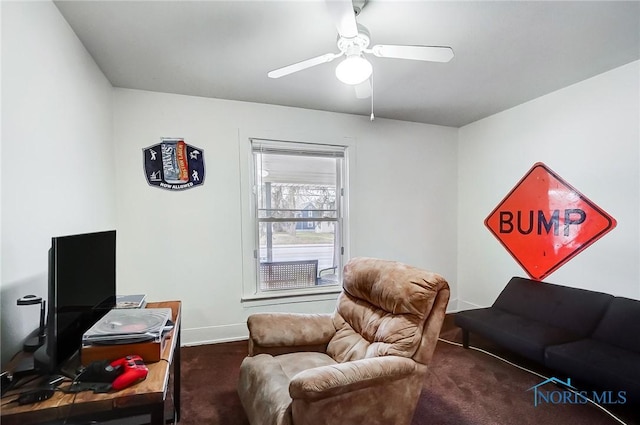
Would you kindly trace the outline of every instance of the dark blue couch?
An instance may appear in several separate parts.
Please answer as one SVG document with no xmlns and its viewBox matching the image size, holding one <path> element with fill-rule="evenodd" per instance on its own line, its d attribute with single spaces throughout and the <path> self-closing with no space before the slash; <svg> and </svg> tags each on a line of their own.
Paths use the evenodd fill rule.
<svg viewBox="0 0 640 425">
<path fill-rule="evenodd" d="M 455 322 L 463 331 L 463 346 L 468 347 L 470 333 L 476 333 L 489 340 L 520 355 L 537 362 L 563 375 L 603 390 L 625 391 L 630 402 L 640 403 L 640 301 L 614 296 L 604 293 L 539 282 L 519 277 L 513 277 L 491 307 L 464 311 L 456 313 Z"/>
</svg>

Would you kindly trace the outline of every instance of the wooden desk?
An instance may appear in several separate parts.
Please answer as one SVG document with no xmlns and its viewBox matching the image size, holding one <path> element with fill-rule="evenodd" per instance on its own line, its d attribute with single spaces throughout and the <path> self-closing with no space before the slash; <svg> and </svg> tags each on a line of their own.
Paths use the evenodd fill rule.
<svg viewBox="0 0 640 425">
<path fill-rule="evenodd" d="M 171 308 L 174 328 L 167 336 L 168 340 L 162 354 L 162 359 L 158 362 L 146 364 L 149 370 L 147 378 L 141 382 L 117 392 L 98 394 L 88 391 L 68 395 L 58 390 L 51 399 L 42 402 L 21 406 L 15 403 L 2 407 L 0 421 L 4 425 L 23 425 L 40 424 L 52 421 L 63 421 L 67 419 L 74 422 L 91 420 L 102 421 L 126 417 L 150 414 L 151 425 L 165 425 L 165 403 L 168 394 L 171 371 L 173 367 L 173 420 L 177 423 L 180 419 L 180 344 L 181 322 L 181 301 L 175 301 L 147 303 L 147 308 Z M 2 403 L 8 402 L 11 398 L 8 392 L 2 399 Z M 65 383 L 61 387 L 69 385 Z"/>
</svg>

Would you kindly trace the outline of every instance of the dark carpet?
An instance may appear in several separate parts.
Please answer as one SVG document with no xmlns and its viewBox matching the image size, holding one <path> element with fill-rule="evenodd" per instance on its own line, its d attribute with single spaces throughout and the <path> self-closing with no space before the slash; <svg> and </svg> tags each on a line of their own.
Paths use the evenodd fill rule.
<svg viewBox="0 0 640 425">
<path fill-rule="evenodd" d="M 640 407 L 627 405 L 606 406 L 619 420 L 590 404 L 558 404 L 544 403 L 534 407 L 534 394 L 529 389 L 545 380 L 484 353 L 439 341 L 437 345 L 413 420 L 411 425 L 539 425 L 543 424 L 584 425 L 640 425 Z M 248 421 L 239 400 L 236 390 L 240 363 L 247 353 L 247 341 L 187 347 L 182 347 L 182 411 L 180 425 L 248 425 Z M 507 358 L 514 363 L 534 370 L 546 377 L 552 377 L 553 373 L 514 355 L 472 335 L 472 345 Z M 443 326 L 441 338 L 461 343 L 461 330 L 453 325 L 452 315 L 448 315 Z M 547 383 L 544 388 L 550 391 L 562 390 Z"/>
</svg>

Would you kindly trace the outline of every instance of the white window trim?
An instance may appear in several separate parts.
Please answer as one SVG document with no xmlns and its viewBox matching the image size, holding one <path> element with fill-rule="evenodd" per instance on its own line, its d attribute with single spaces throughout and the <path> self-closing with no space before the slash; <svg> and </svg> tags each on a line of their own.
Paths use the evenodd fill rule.
<svg viewBox="0 0 640 425">
<path fill-rule="evenodd" d="M 356 146 L 355 139 L 343 136 L 333 137 L 323 136 L 321 141 L 320 137 L 306 138 L 302 141 L 278 137 L 269 137 L 263 133 L 252 133 L 259 135 L 243 134 L 239 132 L 239 150 L 242 238 L 242 286 L 241 301 L 255 305 L 268 305 L 279 299 L 279 302 L 303 302 L 314 301 L 326 298 L 330 294 L 335 294 L 340 292 L 342 288 L 342 281 L 336 286 L 265 292 L 258 289 L 256 261 L 254 255 L 257 237 L 255 224 L 257 219 L 252 197 L 254 177 L 253 156 L 251 145 L 251 139 L 260 139 L 278 142 L 286 142 L 299 145 L 304 144 L 317 146 L 338 147 L 344 147 L 344 159 L 345 163 L 344 178 L 344 187 L 343 220 L 347 225 L 343 227 L 342 242 L 344 252 L 342 256 L 343 264 L 347 262 L 350 257 L 350 205 L 350 193 L 353 186 L 353 176 L 352 172 L 355 168 L 355 154 Z"/>
</svg>

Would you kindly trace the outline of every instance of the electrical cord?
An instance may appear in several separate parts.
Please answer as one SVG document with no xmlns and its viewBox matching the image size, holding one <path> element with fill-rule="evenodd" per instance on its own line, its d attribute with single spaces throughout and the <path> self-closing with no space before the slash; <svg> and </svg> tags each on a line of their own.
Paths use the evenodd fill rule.
<svg viewBox="0 0 640 425">
<path fill-rule="evenodd" d="M 73 385 L 79 382 L 80 373 L 72 380 L 66 379 L 66 382 L 70 382 L 69 388 L 57 387 L 63 382 L 59 380 L 54 384 L 47 385 L 28 388 L 22 391 L 15 392 L 2 398 L 15 397 L 15 398 L 5 403 L 0 404 L 1 407 L 9 405 L 13 403 L 18 403 L 22 394 L 24 394 L 35 391 L 44 390 L 58 391 L 67 394 L 73 394 L 73 398 L 63 421 L 62 425 L 72 425 L 68 423 L 72 410 L 75 403 L 78 392 L 71 389 Z M 17 389 L 38 378 L 42 378 L 42 376 L 35 376 L 28 380 L 15 385 L 11 389 Z M 91 421 L 90 424 L 98 423 L 94 421 Z"/>
<path fill-rule="evenodd" d="M 69 386 L 69 390 L 65 390 L 65 393 L 70 394 L 68 393 L 73 393 L 73 397 L 66 414 L 63 421 L 62 425 L 68 425 L 68 421 L 71 416 L 71 413 L 75 403 L 78 393 L 77 391 L 71 391 L 72 387 L 79 382 L 79 379 L 82 375 L 82 373 L 78 373 L 72 380 L 70 385 Z"/>
<path fill-rule="evenodd" d="M 539 373 L 521 366 L 495 354 L 480 348 L 469 345 L 469 349 L 471 349 L 485 354 L 495 358 L 519 369 L 544 379 L 548 379 L 550 378 Z M 590 403 L 604 412 L 610 416 L 615 420 L 622 425 L 627 425 L 626 423 L 602 406 L 589 398 L 570 388 L 566 386 L 566 389 L 579 396 L 584 398 Z M 447 340 L 439 337 L 438 340 L 448 344 L 460 347 L 463 347 L 463 344 L 452 341 Z"/>
<path fill-rule="evenodd" d="M 63 423 L 63 425 L 67 425 L 68 421 L 68 420 L 71 416 L 71 412 L 75 403 L 78 393 L 74 393 L 73 396 L 72 401 L 66 414 Z"/>
<path fill-rule="evenodd" d="M 56 391 L 67 392 L 63 389 L 58 387 L 64 380 L 64 377 L 58 377 L 56 378 L 44 376 L 34 376 L 27 380 L 18 380 L 12 382 L 12 390 L 16 390 L 6 396 L 7 397 L 15 397 L 15 398 L 7 402 L 1 404 L 0 406 L 5 406 L 14 403 L 25 404 L 29 404 L 49 399 Z M 37 379 L 42 379 L 36 386 L 33 386 L 20 390 L 23 386 Z"/>
<path fill-rule="evenodd" d="M 41 377 L 37 375 L 36 376 L 32 376 L 25 380 L 22 378 L 15 379 L 11 381 L 5 390 L 5 392 L 18 389 L 27 384 Z M 20 393 L 4 394 L 2 395 L 1 400 L 8 397 L 12 397 L 21 394 Z M 0 404 L 3 406 L 12 403 L 11 402 L 7 403 Z M 16 402 L 17 400 L 11 400 Z"/>
</svg>

